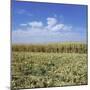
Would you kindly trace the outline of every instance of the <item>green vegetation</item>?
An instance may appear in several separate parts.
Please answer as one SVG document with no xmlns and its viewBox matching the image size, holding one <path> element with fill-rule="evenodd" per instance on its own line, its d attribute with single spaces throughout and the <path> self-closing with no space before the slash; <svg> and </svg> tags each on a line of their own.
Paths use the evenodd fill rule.
<svg viewBox="0 0 90 90">
<path fill-rule="evenodd" d="M 18 90 L 20 88 L 31 88 L 48 87 L 64 86 L 73 85 L 86 85 L 87 83 L 87 53 L 86 45 L 84 44 L 77 43 L 74 45 L 74 43 L 72 44 L 68 43 L 66 46 L 64 42 L 64 44 L 57 44 L 40 45 L 13 45 L 12 50 L 13 50 L 12 55 L 12 66 L 11 64 L 12 72 L 12 77 L 11 86 L 13 90 Z M 70 51 L 68 51 L 69 49 L 66 48 L 71 47 L 73 46 L 76 46 L 74 48 L 70 49 Z M 34 50 L 35 46 L 36 48 L 33 52 L 31 49 L 33 48 Z M 65 47 L 64 48 L 61 52 L 61 47 Z M 44 51 L 43 52 L 42 47 L 44 47 Z M 53 48 L 51 49 L 50 50 L 51 46 L 52 45 Z M 77 51 L 75 51 L 75 48 L 77 48 Z M 57 48 L 59 49 L 57 52 Z M 40 51 L 37 50 L 39 49 Z M 32 48 L 30 47 L 32 46 Z M 41 50 L 40 48 L 41 46 Z"/>
</svg>

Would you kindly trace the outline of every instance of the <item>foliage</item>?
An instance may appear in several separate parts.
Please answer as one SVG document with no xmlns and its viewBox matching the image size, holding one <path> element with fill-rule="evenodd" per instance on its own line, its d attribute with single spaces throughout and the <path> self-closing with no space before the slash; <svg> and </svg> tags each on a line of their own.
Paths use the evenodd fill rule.
<svg viewBox="0 0 90 90">
<path fill-rule="evenodd" d="M 12 47 L 12 51 L 17 51 L 18 52 L 24 51 L 28 52 L 26 51 L 33 52 L 44 52 L 53 53 L 51 52 L 58 53 L 87 53 L 87 44 L 83 43 L 75 43 L 71 42 L 73 43 L 59 43 L 45 44 L 35 44 L 21 45 L 22 44 L 18 45 L 13 45 Z"/>
<path fill-rule="evenodd" d="M 15 89 L 18 90 L 18 88 L 30 88 L 47 87 L 54 87 L 59 86 L 76 85 L 83 85 L 87 84 L 87 56 L 86 54 L 72 53 L 50 53 L 44 52 L 46 53 L 40 52 L 17 52 L 13 51 L 12 54 L 12 72 L 12 78 L 11 85 L 13 90 Z"/>
</svg>

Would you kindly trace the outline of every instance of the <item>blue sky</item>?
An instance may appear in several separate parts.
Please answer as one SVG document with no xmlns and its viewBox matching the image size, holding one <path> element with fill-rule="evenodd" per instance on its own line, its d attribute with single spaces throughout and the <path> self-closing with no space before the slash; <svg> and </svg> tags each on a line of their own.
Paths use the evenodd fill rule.
<svg viewBox="0 0 90 90">
<path fill-rule="evenodd" d="M 42 3 L 28 2 L 24 2 L 16 1 L 14 0 L 12 4 L 12 42 L 15 43 L 42 43 L 59 42 L 76 41 L 82 42 L 86 42 L 87 32 L 87 6 L 83 5 L 78 5 L 60 4 Z"/>
</svg>

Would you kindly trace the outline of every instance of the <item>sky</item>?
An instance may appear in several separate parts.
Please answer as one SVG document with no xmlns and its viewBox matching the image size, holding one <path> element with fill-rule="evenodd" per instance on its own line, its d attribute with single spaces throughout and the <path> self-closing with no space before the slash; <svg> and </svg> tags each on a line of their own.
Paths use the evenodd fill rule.
<svg viewBox="0 0 90 90">
<path fill-rule="evenodd" d="M 12 43 L 25 43 L 23 44 L 32 43 L 43 43 L 60 42 L 86 42 L 87 40 L 87 6 L 85 5 L 79 5 L 61 4 L 52 3 L 30 2 L 25 2 L 17 1 L 13 0 L 12 5 Z"/>
</svg>

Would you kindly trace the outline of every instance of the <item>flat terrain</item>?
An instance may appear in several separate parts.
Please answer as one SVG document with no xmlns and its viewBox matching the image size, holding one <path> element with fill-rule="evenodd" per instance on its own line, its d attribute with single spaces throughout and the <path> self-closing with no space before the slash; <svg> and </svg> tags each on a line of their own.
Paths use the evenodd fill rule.
<svg viewBox="0 0 90 90">
<path fill-rule="evenodd" d="M 12 70 L 12 80 L 11 85 L 12 83 L 12 89 L 17 88 L 24 88 L 47 87 L 66 86 L 71 85 L 86 85 L 87 83 L 87 54 L 85 53 L 79 54 L 81 53 L 55 53 L 39 52 L 32 52 L 20 51 L 22 52 L 13 51 L 12 54 L 12 66 L 11 64 Z"/>
</svg>

